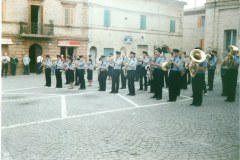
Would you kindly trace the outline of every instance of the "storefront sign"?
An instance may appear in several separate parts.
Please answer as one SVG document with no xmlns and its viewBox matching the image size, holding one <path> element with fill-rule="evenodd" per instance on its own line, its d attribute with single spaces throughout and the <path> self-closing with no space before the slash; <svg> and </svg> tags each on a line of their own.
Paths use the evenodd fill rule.
<svg viewBox="0 0 240 160">
<path fill-rule="evenodd" d="M 13 44 L 13 43 L 12 39 L 6 38 L 2 38 L 1 40 L 1 44 Z"/>
<path fill-rule="evenodd" d="M 78 41 L 58 41 L 58 46 L 70 46 L 75 47 L 80 46 L 80 42 Z"/>
</svg>

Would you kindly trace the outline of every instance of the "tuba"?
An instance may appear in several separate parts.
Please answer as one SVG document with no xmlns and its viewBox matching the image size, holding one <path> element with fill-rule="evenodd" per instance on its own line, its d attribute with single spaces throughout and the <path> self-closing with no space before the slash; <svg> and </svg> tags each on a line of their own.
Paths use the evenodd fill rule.
<svg viewBox="0 0 240 160">
<path fill-rule="evenodd" d="M 236 46 L 230 45 L 229 47 L 230 51 L 227 56 L 227 57 L 225 61 L 225 65 L 227 69 L 231 68 L 234 62 L 234 55 L 237 50 L 238 52 L 238 48 Z"/>
<path fill-rule="evenodd" d="M 190 52 L 190 56 L 192 60 L 189 64 L 188 67 L 191 77 L 195 77 L 195 76 L 199 69 L 199 63 L 200 63 L 206 60 L 206 55 L 202 50 L 198 49 L 194 49 Z"/>
</svg>

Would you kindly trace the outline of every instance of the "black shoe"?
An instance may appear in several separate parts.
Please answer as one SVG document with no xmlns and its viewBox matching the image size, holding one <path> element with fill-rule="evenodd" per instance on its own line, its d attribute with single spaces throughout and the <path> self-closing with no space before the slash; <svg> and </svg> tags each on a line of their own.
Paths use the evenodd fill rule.
<svg viewBox="0 0 240 160">
<path fill-rule="evenodd" d="M 228 96 L 226 94 L 222 93 L 221 96 Z"/>
<path fill-rule="evenodd" d="M 130 95 L 130 93 L 129 93 L 125 95 Z"/>
<path fill-rule="evenodd" d="M 101 91 L 101 89 L 97 90 L 100 91 Z"/>
<path fill-rule="evenodd" d="M 189 104 L 192 106 L 196 104 L 194 103 Z"/>
<path fill-rule="evenodd" d="M 140 89 L 137 90 L 139 91 L 144 90 L 140 88 Z"/>
<path fill-rule="evenodd" d="M 135 94 L 131 94 L 128 96 L 135 96 Z"/>
<path fill-rule="evenodd" d="M 110 92 L 108 93 L 116 93 L 112 91 Z"/>
<path fill-rule="evenodd" d="M 157 98 L 157 96 L 155 95 L 150 98 Z"/>
</svg>

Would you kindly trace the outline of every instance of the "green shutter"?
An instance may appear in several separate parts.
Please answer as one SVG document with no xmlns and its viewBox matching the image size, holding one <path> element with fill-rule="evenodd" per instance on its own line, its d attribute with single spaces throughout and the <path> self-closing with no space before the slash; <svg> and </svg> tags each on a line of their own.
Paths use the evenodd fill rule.
<svg viewBox="0 0 240 160">
<path fill-rule="evenodd" d="M 104 10 L 104 26 L 106 27 L 110 27 L 111 14 L 110 10 Z"/>
<path fill-rule="evenodd" d="M 145 15 L 141 15 L 140 18 L 140 29 L 142 30 L 146 30 L 146 16 Z"/>
<path fill-rule="evenodd" d="M 175 32 L 175 22 L 176 21 L 172 20 L 170 22 L 170 32 Z"/>
</svg>

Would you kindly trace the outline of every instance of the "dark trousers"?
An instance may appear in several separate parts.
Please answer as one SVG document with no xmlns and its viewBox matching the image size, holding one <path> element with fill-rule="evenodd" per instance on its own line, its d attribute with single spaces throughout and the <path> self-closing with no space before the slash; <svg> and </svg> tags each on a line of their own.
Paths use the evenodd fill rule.
<svg viewBox="0 0 240 160">
<path fill-rule="evenodd" d="M 66 84 L 69 84 L 70 83 L 69 70 L 66 70 L 65 72 Z"/>
<path fill-rule="evenodd" d="M 226 83 L 227 99 L 230 101 L 235 101 L 236 92 L 237 84 L 238 73 L 238 69 L 230 69 L 226 70 L 226 78 L 227 82 Z"/>
<path fill-rule="evenodd" d="M 47 68 L 46 67 L 45 72 L 46 86 L 51 87 L 51 68 Z"/>
<path fill-rule="evenodd" d="M 181 89 L 187 89 L 187 83 L 188 85 L 187 78 L 187 73 L 185 70 L 185 72 L 181 77 Z"/>
<path fill-rule="evenodd" d="M 8 63 L 2 63 L 2 73 L 1 74 L 2 77 L 4 75 L 6 77 L 8 72 Z M 5 74 L 5 75 L 4 74 Z"/>
<path fill-rule="evenodd" d="M 176 71 L 170 70 L 169 77 L 169 100 L 171 101 L 175 101 L 177 100 L 177 96 L 181 95 L 180 94 L 181 82 L 181 73 L 180 71 Z"/>
<path fill-rule="evenodd" d="M 188 69 L 186 69 L 187 77 L 187 83 L 190 84 L 191 84 L 191 82 L 192 78 Z"/>
<path fill-rule="evenodd" d="M 127 75 L 128 73 L 128 84 L 129 94 L 134 95 L 135 95 L 135 89 L 134 80 L 135 74 L 135 70 L 128 70 Z"/>
<path fill-rule="evenodd" d="M 76 69 L 75 74 L 75 85 L 79 85 L 79 79 L 78 72 L 79 74 L 79 69 Z"/>
<path fill-rule="evenodd" d="M 169 80 L 168 71 L 162 71 L 164 72 L 165 86 L 168 87 L 169 85 Z"/>
<path fill-rule="evenodd" d="M 154 96 L 157 98 L 162 98 L 162 88 L 164 85 L 164 72 L 160 69 L 155 68 L 153 74 L 153 79 L 152 81 L 153 85 L 152 89 L 153 87 Z"/>
<path fill-rule="evenodd" d="M 146 71 L 145 67 L 141 67 L 140 78 L 140 88 L 142 91 L 143 87 L 143 78 L 144 80 L 144 87 L 147 91 L 147 84 L 148 86 L 147 82 L 147 78 L 146 73 L 147 75 L 147 69 Z"/>
<path fill-rule="evenodd" d="M 209 89 L 212 90 L 213 88 L 214 77 L 215 73 L 215 69 L 208 69 L 208 81 Z"/>
<path fill-rule="evenodd" d="M 60 69 L 56 69 L 55 71 L 56 79 L 56 88 L 62 88 L 62 76 L 61 75 L 62 73 Z"/>
<path fill-rule="evenodd" d="M 126 88 L 126 78 L 123 73 L 123 70 L 121 70 L 121 82 L 122 88 Z"/>
<path fill-rule="evenodd" d="M 205 94 L 206 92 L 207 94 L 207 86 L 206 88 L 207 84 L 206 86 L 205 76 L 205 72 L 204 74 L 204 89 L 203 89 Z"/>
<path fill-rule="evenodd" d="M 135 80 L 138 81 L 140 77 L 141 71 L 142 66 L 141 65 L 137 65 L 136 70 Z"/>
<path fill-rule="evenodd" d="M 203 73 L 201 74 L 196 74 L 195 77 L 192 78 L 192 82 L 193 96 L 193 104 L 197 105 L 201 105 L 203 100 L 203 93 L 205 82 L 204 76 L 205 74 Z"/>
<path fill-rule="evenodd" d="M 112 92 L 118 93 L 119 87 L 119 83 L 120 73 L 120 69 L 115 69 L 113 70 L 112 83 Z"/>
<path fill-rule="evenodd" d="M 41 62 L 38 62 L 37 65 L 37 74 L 41 74 L 42 69 L 41 64 Z"/>
<path fill-rule="evenodd" d="M 99 79 L 100 89 L 102 91 L 106 91 L 106 85 L 107 75 L 107 71 L 101 71 L 99 75 Z"/>
<path fill-rule="evenodd" d="M 227 82 L 226 75 L 221 75 L 222 85 L 222 93 L 223 95 L 227 95 Z"/>
<path fill-rule="evenodd" d="M 78 70 L 79 74 L 78 72 L 79 80 L 80 89 L 85 89 L 86 88 L 85 85 L 85 81 L 84 77 L 85 71 L 84 69 L 80 69 Z"/>
<path fill-rule="evenodd" d="M 24 75 L 29 75 L 29 65 L 24 65 Z"/>
<path fill-rule="evenodd" d="M 13 63 L 11 65 L 11 75 L 14 76 L 16 75 L 16 65 L 17 64 Z"/>
</svg>

